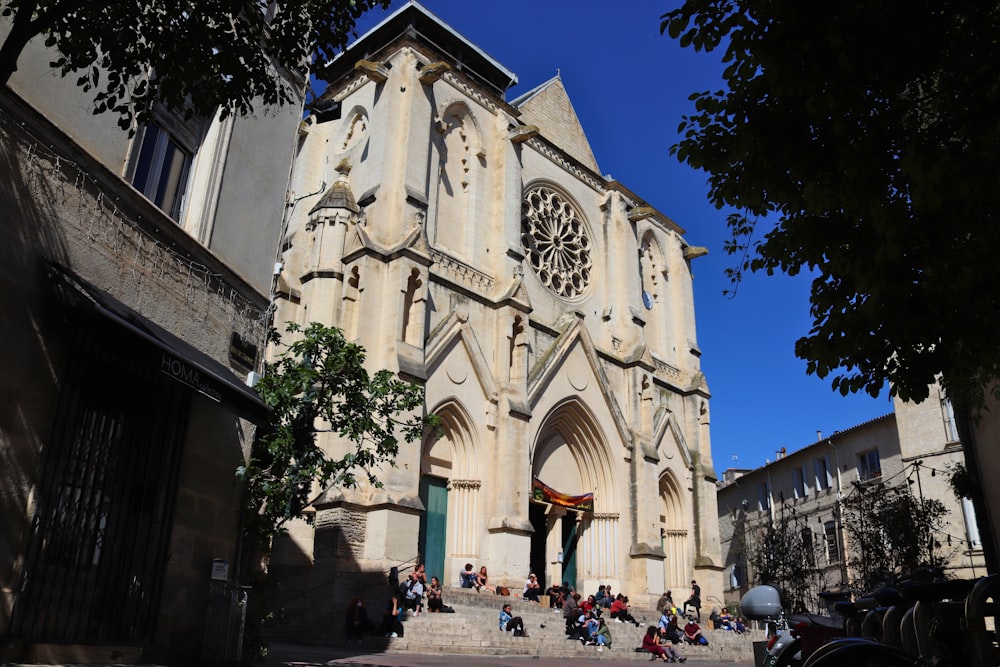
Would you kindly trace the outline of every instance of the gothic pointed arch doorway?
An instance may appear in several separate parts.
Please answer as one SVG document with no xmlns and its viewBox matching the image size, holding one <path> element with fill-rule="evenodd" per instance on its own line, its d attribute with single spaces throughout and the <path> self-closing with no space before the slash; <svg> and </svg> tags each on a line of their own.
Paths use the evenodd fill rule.
<svg viewBox="0 0 1000 667">
<path fill-rule="evenodd" d="M 427 439 L 423 444 L 421 457 L 419 495 L 425 510 L 421 516 L 418 537 L 418 556 L 425 565 L 429 576 L 438 576 L 445 585 L 457 579 L 458 561 L 479 560 L 480 504 L 479 492 L 481 487 L 475 433 L 467 413 L 458 402 L 448 401 L 433 411 L 441 418 L 441 430 L 438 436 Z"/>
<path fill-rule="evenodd" d="M 548 583 L 566 581 L 579 590 L 596 588 L 597 583 L 621 579 L 622 557 L 619 536 L 619 498 L 614 466 L 607 440 L 590 410 L 578 399 L 572 398 L 555 407 L 543 422 L 532 450 L 532 476 L 564 498 L 543 498 L 536 492 L 528 513 L 535 533 L 531 543 L 532 570 Z M 593 504 L 586 510 L 567 502 L 565 497 L 581 496 L 593 493 Z"/>
<path fill-rule="evenodd" d="M 664 565 L 664 581 L 667 590 L 680 591 L 681 598 L 675 598 L 678 602 L 682 601 L 692 575 L 689 555 L 690 551 L 688 543 L 689 535 L 686 519 L 689 515 L 686 511 L 678 482 L 671 471 L 666 471 L 660 475 L 659 486 L 660 510 L 659 514 L 661 545 L 665 554 Z"/>
</svg>

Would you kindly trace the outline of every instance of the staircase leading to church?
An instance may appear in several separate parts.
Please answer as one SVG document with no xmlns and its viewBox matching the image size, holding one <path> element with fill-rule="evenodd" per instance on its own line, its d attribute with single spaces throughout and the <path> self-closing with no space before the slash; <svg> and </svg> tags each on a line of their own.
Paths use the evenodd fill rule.
<svg viewBox="0 0 1000 667">
<path fill-rule="evenodd" d="M 274 638 L 278 641 L 292 641 L 317 648 L 322 646 L 345 647 L 375 651 L 455 654 L 462 655 L 484 654 L 532 657 L 580 657 L 649 660 L 649 654 L 635 652 L 648 625 L 655 625 L 660 616 L 654 611 L 634 607 L 632 611 L 641 626 L 608 620 L 613 646 L 600 652 L 593 646 L 584 646 L 577 640 L 567 640 L 562 613 L 516 597 L 496 596 L 485 591 L 478 593 L 470 589 L 448 588 L 443 595 L 444 604 L 455 608 L 454 614 L 424 612 L 418 616 L 408 615 L 404 621 L 404 637 L 367 636 L 359 645 L 345 642 L 342 618 L 323 628 L 301 628 L 295 637 Z M 704 628 L 703 633 L 710 643 L 708 647 L 677 646 L 691 661 L 706 660 L 753 663 L 752 641 L 762 639 L 760 631 L 740 636 L 730 632 Z M 514 616 L 521 616 L 529 636 L 524 639 L 498 629 L 498 616 L 503 603 L 511 603 Z M 369 604 L 371 619 L 377 630 L 381 620 L 381 606 Z"/>
</svg>

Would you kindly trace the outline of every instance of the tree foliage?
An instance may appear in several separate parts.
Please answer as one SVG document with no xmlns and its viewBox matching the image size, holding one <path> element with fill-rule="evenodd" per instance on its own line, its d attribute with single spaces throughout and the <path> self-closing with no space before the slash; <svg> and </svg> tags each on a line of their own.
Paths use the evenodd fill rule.
<svg viewBox="0 0 1000 667">
<path fill-rule="evenodd" d="M 948 557 L 937 537 L 944 526 L 948 511 L 939 500 L 917 498 L 906 484 L 893 487 L 880 484 L 872 487 L 859 486 L 843 502 L 843 509 L 850 547 L 848 563 L 856 578 L 851 585 L 857 590 L 865 592 L 874 590 L 880 586 L 915 574 L 923 567 L 943 567 Z"/>
<path fill-rule="evenodd" d="M 814 537 L 806 517 L 782 503 L 777 516 L 757 529 L 750 529 L 753 534 L 750 539 L 746 539 L 747 559 L 752 571 L 755 585 L 772 585 L 781 592 L 783 607 L 790 609 L 804 608 L 815 603 L 817 594 L 828 587 L 820 557 L 820 544 Z"/>
<path fill-rule="evenodd" d="M 891 392 L 909 400 L 922 400 L 939 374 L 949 395 L 970 406 L 980 404 L 988 381 L 1000 375 L 1000 267 L 994 252 L 1000 245 L 1000 189 L 995 186 L 1000 169 L 1000 41 L 1000 5 L 994 1 L 901 0 L 873 3 L 856 0 L 824 4 L 820 15 L 813 4 L 790 0 L 688 0 L 662 17 L 661 30 L 698 51 L 723 50 L 725 89 L 693 93 L 694 111 L 680 122 L 681 140 L 670 149 L 683 162 L 708 173 L 709 198 L 718 208 L 730 210 L 728 250 L 736 264 L 728 273 L 737 284 L 745 271 L 815 272 L 810 299 L 813 327 L 796 345 L 796 354 L 807 361 L 808 372 L 827 377 L 841 393 L 864 391 L 876 396 L 888 380 Z"/>
<path fill-rule="evenodd" d="M 257 105 L 272 106 L 293 100 L 292 82 L 281 74 L 303 70 L 313 58 L 330 59 L 347 44 L 359 17 L 370 8 L 388 6 L 388 0 L 292 0 L 283 3 L 266 0 L 205 0 L 174 2 L 166 0 L 117 0 L 113 2 L 88 0 L 0 0 L 0 15 L 9 19 L 11 28 L 0 50 L 0 85 L 7 82 L 25 45 L 35 36 L 44 36 L 45 43 L 58 52 L 52 64 L 63 76 L 74 75 L 84 91 L 94 91 L 94 113 L 109 111 L 119 115 L 119 124 L 128 129 L 133 119 L 147 119 L 156 102 L 197 115 L 251 113 Z"/>
<path fill-rule="evenodd" d="M 424 389 L 399 379 L 386 369 L 370 375 L 364 368 L 365 352 L 361 346 L 346 341 L 340 330 L 313 323 L 304 329 L 289 323 L 287 333 L 297 336 L 274 363 L 269 364 L 256 388 L 263 401 L 274 410 L 270 422 L 261 427 L 248 463 L 237 471 L 247 485 L 248 530 L 265 551 L 287 521 L 303 516 L 303 511 L 315 500 L 314 493 L 333 486 L 354 487 L 359 478 L 377 487 L 382 486 L 376 475 L 380 466 L 393 463 L 401 442 L 409 443 L 420 440 L 427 428 L 433 428 L 437 422 L 433 416 L 423 416 Z M 347 447 L 339 458 L 333 457 L 316 444 L 318 431 L 335 432 Z"/>
</svg>

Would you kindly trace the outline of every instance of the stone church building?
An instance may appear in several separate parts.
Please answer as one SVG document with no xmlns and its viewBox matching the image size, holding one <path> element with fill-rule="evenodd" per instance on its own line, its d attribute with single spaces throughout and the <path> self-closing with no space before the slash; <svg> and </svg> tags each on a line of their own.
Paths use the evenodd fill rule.
<svg viewBox="0 0 1000 667">
<path fill-rule="evenodd" d="M 291 615 L 365 589 L 365 579 L 425 562 L 429 573 L 454 586 L 465 563 L 488 566 L 492 582 L 519 592 L 530 571 L 547 585 L 566 580 L 588 594 L 604 583 L 631 596 L 634 605 L 670 589 L 682 601 L 694 577 L 707 597 L 721 595 L 721 560 L 710 436 L 709 388 L 700 367 L 692 287 L 692 261 L 706 251 L 685 241 L 683 229 L 623 184 L 602 175 L 559 76 L 507 100 L 517 76 L 418 4 L 411 2 L 377 25 L 326 66 L 326 109 L 303 121 L 282 250 L 276 325 L 289 321 L 335 325 L 366 348 L 371 368 L 388 368 L 426 387 L 426 411 L 440 417 L 444 429 L 418 446 L 402 447 L 395 466 L 379 473 L 385 487 L 328 491 L 315 506 L 315 524 L 295 526 L 272 562 Z M 339 444 L 330 436 L 323 445 L 336 452 Z"/>
</svg>

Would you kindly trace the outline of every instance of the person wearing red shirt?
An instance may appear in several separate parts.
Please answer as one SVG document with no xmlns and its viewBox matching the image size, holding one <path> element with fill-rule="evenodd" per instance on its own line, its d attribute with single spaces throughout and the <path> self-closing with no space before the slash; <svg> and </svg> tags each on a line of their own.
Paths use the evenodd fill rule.
<svg viewBox="0 0 1000 667">
<path fill-rule="evenodd" d="M 707 639 L 704 638 L 700 627 L 693 618 L 690 618 L 684 628 L 684 637 L 685 641 L 692 644 L 708 646 Z"/>
<path fill-rule="evenodd" d="M 642 649 L 658 657 L 664 662 L 672 662 L 676 661 L 682 663 L 686 661 L 686 657 L 681 657 L 673 647 L 669 645 L 665 646 L 660 645 L 656 636 L 656 626 L 649 626 L 642 640 Z"/>
<path fill-rule="evenodd" d="M 628 598 L 619 593 L 612 603 L 610 609 L 610 616 L 618 622 L 629 622 L 634 623 L 637 628 L 640 624 L 629 612 Z"/>
</svg>

